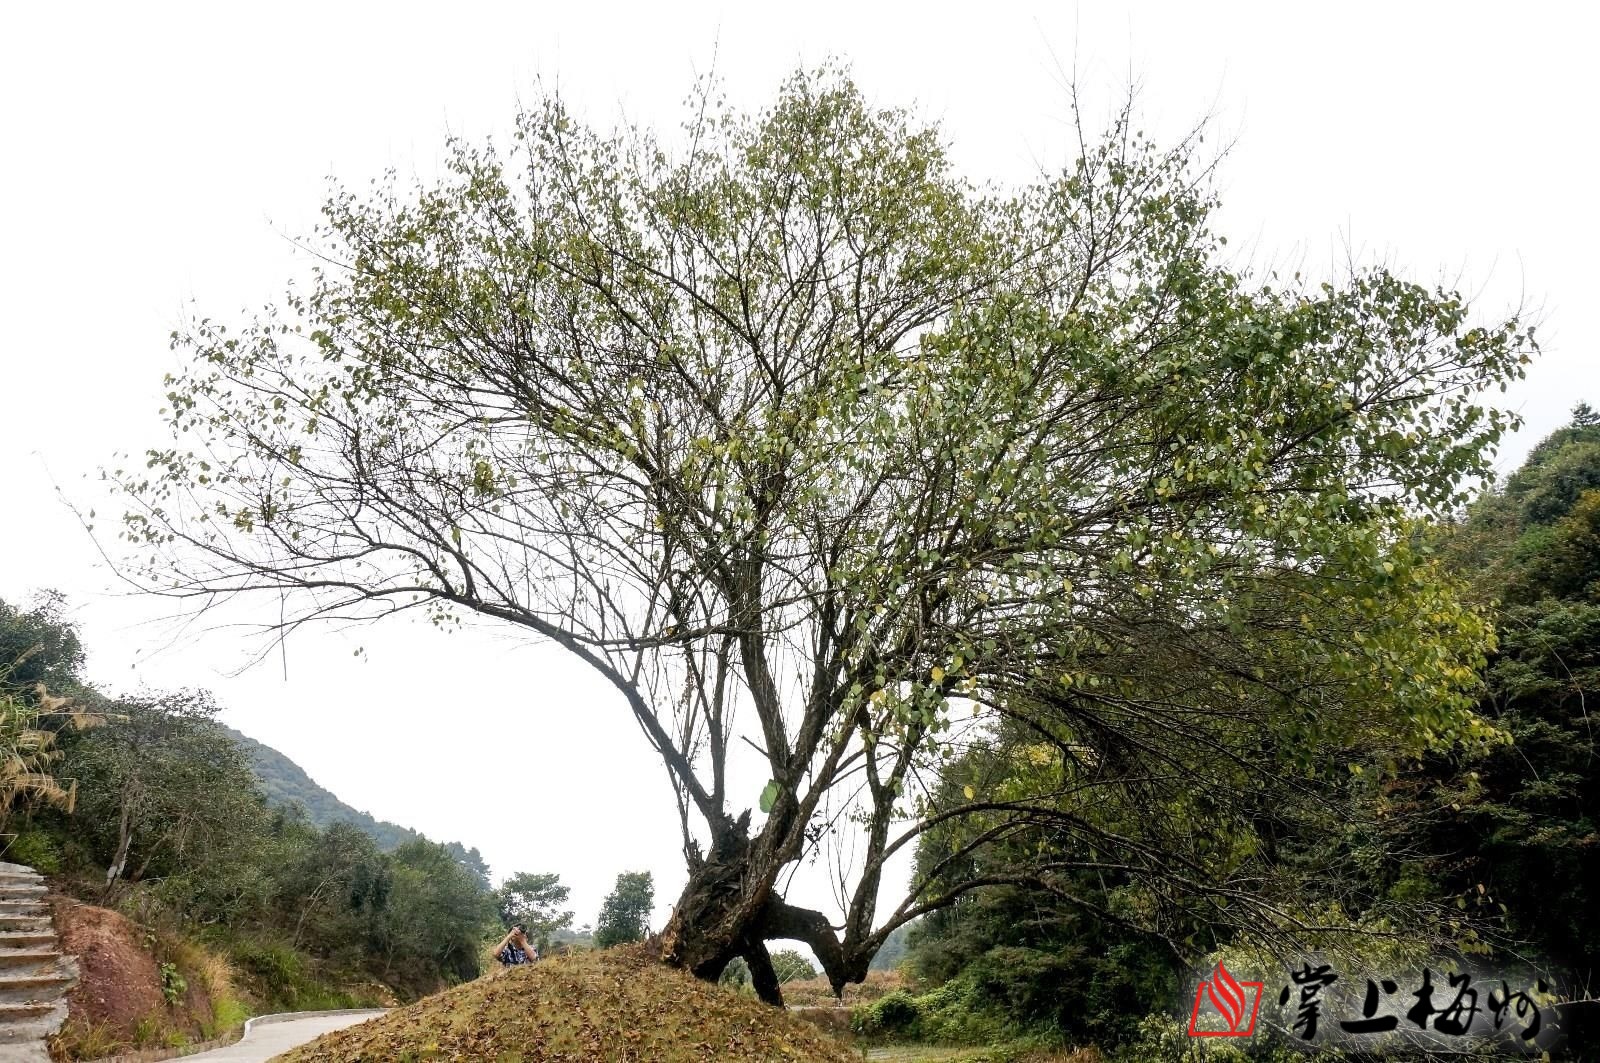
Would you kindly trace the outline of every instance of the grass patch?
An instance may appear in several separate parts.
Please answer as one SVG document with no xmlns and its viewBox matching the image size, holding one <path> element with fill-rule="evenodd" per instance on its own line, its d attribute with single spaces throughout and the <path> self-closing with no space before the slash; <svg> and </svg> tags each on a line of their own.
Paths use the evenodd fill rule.
<svg viewBox="0 0 1600 1063">
<path fill-rule="evenodd" d="M 72 1060 L 91 1060 L 116 1054 L 128 1047 L 128 1043 L 119 1030 L 105 1023 L 96 1023 L 70 1018 L 60 1031 L 50 1039 L 54 1057 Z"/>
<path fill-rule="evenodd" d="M 185 1008 L 192 1023 L 197 1027 L 198 1039 L 209 1040 L 239 1029 L 253 1013 L 238 986 L 236 972 L 226 954 L 201 942 L 168 929 L 156 931 L 156 952 L 163 980 L 163 991 L 169 1006 Z M 191 985 L 197 992 L 189 992 Z"/>
<path fill-rule="evenodd" d="M 639 948 L 625 947 L 553 958 L 523 967 L 501 970 L 366 1023 L 330 1034 L 281 1058 L 283 1063 L 352 1063 L 377 1060 L 412 1063 L 428 1060 L 477 1059 L 508 1063 L 605 1060 L 669 1063 L 710 1060 L 756 1063 L 859 1063 L 861 1055 L 801 1019 L 652 961 Z"/>
<path fill-rule="evenodd" d="M 382 1006 L 386 1003 L 369 989 L 338 984 L 329 979 L 322 966 L 309 957 L 285 944 L 264 938 L 240 937 L 228 941 L 224 947 L 245 983 L 260 1003 L 262 1012 L 325 1010 L 335 1010 Z"/>
</svg>

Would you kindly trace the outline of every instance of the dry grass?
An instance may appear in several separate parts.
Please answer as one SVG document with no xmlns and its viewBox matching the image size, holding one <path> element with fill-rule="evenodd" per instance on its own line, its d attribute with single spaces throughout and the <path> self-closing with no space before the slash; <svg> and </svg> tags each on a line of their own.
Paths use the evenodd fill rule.
<svg viewBox="0 0 1600 1063">
<path fill-rule="evenodd" d="M 842 1002 L 845 1007 L 876 1000 L 889 993 L 907 986 L 904 976 L 899 971 L 869 971 L 864 983 L 848 984 L 844 987 Z M 792 1007 L 829 1006 L 837 1003 L 826 977 L 815 978 L 788 982 L 781 986 L 785 1003 Z"/>
<path fill-rule="evenodd" d="M 811 1063 L 852 1063 L 861 1055 L 799 1019 L 735 993 L 654 963 L 635 948 L 566 955 L 521 967 L 502 970 L 358 1026 L 329 1035 L 280 1058 L 283 1063 L 416 1063 L 423 1060 L 484 1060 L 499 1063 L 547 1063 L 603 1060 L 672 1063 L 706 1060 Z"/>
<path fill-rule="evenodd" d="M 129 1047 L 128 1037 L 120 1030 L 108 1024 L 69 1018 L 59 1031 L 49 1039 L 52 1058 L 72 1060 L 92 1060 L 116 1054 Z"/>
<path fill-rule="evenodd" d="M 887 1046 L 868 1049 L 866 1058 L 874 1063 L 953 1063 L 970 1058 L 974 1050 L 970 1048 L 960 1048 L 921 1046 Z"/>
</svg>

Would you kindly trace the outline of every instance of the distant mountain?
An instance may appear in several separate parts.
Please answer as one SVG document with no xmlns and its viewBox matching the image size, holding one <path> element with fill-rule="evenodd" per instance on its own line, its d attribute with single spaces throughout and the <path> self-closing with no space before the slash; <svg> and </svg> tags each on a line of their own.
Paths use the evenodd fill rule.
<svg viewBox="0 0 1600 1063">
<path fill-rule="evenodd" d="M 284 807 L 297 804 L 305 810 L 309 823 L 324 829 L 339 821 L 353 825 L 371 837 L 383 851 L 389 851 L 424 836 L 409 828 L 375 818 L 346 804 L 330 791 L 317 783 L 296 763 L 279 751 L 222 724 L 224 729 L 245 752 L 269 804 Z M 488 882 L 488 868 L 476 847 L 468 849 L 458 842 L 449 842 L 444 845 L 459 862 Z"/>
</svg>

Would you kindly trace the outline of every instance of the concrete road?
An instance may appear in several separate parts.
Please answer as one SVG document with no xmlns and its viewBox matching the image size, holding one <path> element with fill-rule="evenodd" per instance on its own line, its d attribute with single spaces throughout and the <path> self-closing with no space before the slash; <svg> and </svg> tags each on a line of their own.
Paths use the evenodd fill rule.
<svg viewBox="0 0 1600 1063">
<path fill-rule="evenodd" d="M 326 1033 L 354 1025 L 385 1013 L 380 1010 L 310 1014 L 303 1016 L 266 1017 L 272 1021 L 256 1020 L 251 1024 L 242 1040 L 230 1046 L 184 1057 L 185 1063 L 262 1063 L 281 1053 L 311 1041 Z"/>
</svg>

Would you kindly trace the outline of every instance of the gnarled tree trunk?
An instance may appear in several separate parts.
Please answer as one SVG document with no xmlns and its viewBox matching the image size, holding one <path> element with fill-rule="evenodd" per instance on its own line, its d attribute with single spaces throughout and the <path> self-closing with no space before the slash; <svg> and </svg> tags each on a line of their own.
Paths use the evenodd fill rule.
<svg viewBox="0 0 1600 1063">
<path fill-rule="evenodd" d="M 748 814 L 722 831 L 709 856 L 693 863 L 689 878 L 666 926 L 649 943 L 661 962 L 690 971 L 699 978 L 714 982 L 732 959 L 743 958 L 749 966 L 753 985 L 761 1001 L 783 1007 L 780 984 L 765 943 L 769 940 L 784 939 L 800 941 L 812 948 L 837 996 L 848 982 L 864 979 L 871 954 L 848 957 L 831 925 L 822 913 L 788 904 L 776 891 L 774 883 L 786 862 L 765 846 L 766 837 L 748 838 Z"/>
</svg>

